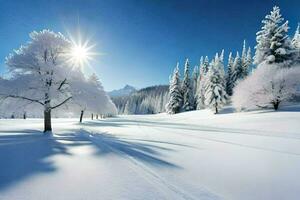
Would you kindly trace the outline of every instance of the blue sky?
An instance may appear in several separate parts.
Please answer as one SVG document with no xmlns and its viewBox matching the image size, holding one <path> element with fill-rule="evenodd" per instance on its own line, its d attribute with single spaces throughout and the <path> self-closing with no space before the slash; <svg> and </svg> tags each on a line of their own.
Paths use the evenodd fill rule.
<svg viewBox="0 0 300 200">
<path fill-rule="evenodd" d="M 290 33 L 292 35 L 300 18 L 300 1 L 294 0 L 285 1 L 257 0 L 240 1 L 236 0 L 200 0 L 196 1 L 188 0 L 108 0 L 30 0 L 0 0 L 0 73 L 5 71 L 4 58 L 13 50 L 28 41 L 28 33 L 34 30 L 50 29 L 55 31 L 59 31 L 65 34 L 69 31 L 72 35 L 78 28 L 83 36 L 90 39 L 91 43 L 96 43 L 95 51 L 102 53 L 91 64 L 99 76 L 106 90 L 110 90 L 123 87 L 126 83 L 140 88 L 146 86 L 168 83 L 168 77 L 178 60 L 182 66 L 186 56 L 190 59 L 192 67 L 198 64 L 201 55 L 207 55 L 211 57 L 218 51 L 225 49 L 226 57 L 229 51 L 241 50 L 242 40 L 246 39 L 251 48 L 255 45 L 255 34 L 260 28 L 263 17 L 276 5 L 280 6 L 283 15 L 290 23 Z"/>
</svg>

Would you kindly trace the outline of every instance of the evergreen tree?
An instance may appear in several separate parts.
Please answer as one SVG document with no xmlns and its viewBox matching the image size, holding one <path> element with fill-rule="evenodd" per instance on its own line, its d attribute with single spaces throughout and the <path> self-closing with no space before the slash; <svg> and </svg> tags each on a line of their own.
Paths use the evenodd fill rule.
<svg viewBox="0 0 300 200">
<path fill-rule="evenodd" d="M 192 94 L 193 98 L 193 106 L 194 110 L 196 108 L 197 100 L 197 90 L 198 84 L 199 70 L 197 66 L 195 66 L 193 71 L 192 78 L 192 90 L 193 96 Z"/>
<path fill-rule="evenodd" d="M 267 15 L 263 21 L 262 20 L 263 25 L 261 29 L 257 34 L 256 40 L 257 44 L 255 48 L 256 50 L 254 60 L 254 64 L 259 64 L 265 61 L 269 63 L 283 63 L 287 65 L 291 64 L 291 58 L 293 55 L 292 46 L 287 34 L 289 28 L 288 25 L 288 21 L 283 23 L 284 20 L 281 15 L 279 7 L 275 6 L 269 15 Z"/>
<path fill-rule="evenodd" d="M 221 70 L 218 66 L 219 61 L 215 59 L 212 65 L 207 74 L 207 81 L 205 87 L 205 104 L 213 110 L 214 110 L 215 114 L 217 114 L 218 113 L 220 108 L 226 103 L 227 96 L 225 88 L 225 84 L 224 75 L 223 75 Z"/>
<path fill-rule="evenodd" d="M 243 79 L 248 76 L 250 68 L 252 61 L 251 54 L 251 50 L 250 46 L 246 52 L 246 42 L 244 39 L 243 46 L 241 59 L 241 63 L 243 71 L 240 77 L 240 79 Z"/>
<path fill-rule="evenodd" d="M 224 48 L 221 52 L 219 59 L 219 60 L 223 65 L 224 61 Z"/>
<path fill-rule="evenodd" d="M 180 84 L 180 78 L 179 67 L 179 63 L 177 63 L 177 65 L 175 69 L 172 77 L 170 81 L 169 92 L 169 100 L 166 106 L 166 112 L 170 114 L 174 114 L 179 113 L 182 106 L 182 101 L 183 101 Z"/>
<path fill-rule="evenodd" d="M 189 68 L 189 63 L 188 59 L 186 59 L 184 71 L 184 77 L 182 85 L 183 103 L 183 109 L 184 111 L 188 111 L 193 110 L 193 99 L 192 86 L 190 81 Z"/>
<path fill-rule="evenodd" d="M 204 99 L 205 101 L 204 94 L 205 90 L 206 76 L 208 71 L 210 67 L 210 65 L 208 57 L 206 56 L 203 62 L 203 57 L 201 57 L 200 62 L 200 72 L 198 78 L 198 84 L 196 95 L 196 109 L 198 110 L 204 108 L 205 106 Z"/>
<path fill-rule="evenodd" d="M 225 75 L 224 66 L 224 51 L 223 49 L 219 57 L 218 53 L 217 52 L 213 61 L 213 63 L 214 67 L 218 68 L 219 72 L 224 76 Z"/>
<path fill-rule="evenodd" d="M 234 69 L 233 74 L 232 81 L 234 84 L 235 85 L 237 80 L 240 80 L 244 78 L 244 70 L 243 68 L 241 59 L 238 52 L 237 53 L 235 59 L 234 58 L 233 69 Z"/>
<path fill-rule="evenodd" d="M 202 67 L 203 73 L 204 74 L 206 74 L 207 73 L 209 69 L 209 64 L 210 66 L 208 56 L 205 57 Z"/>
<path fill-rule="evenodd" d="M 295 51 L 295 62 L 300 63 L 300 29 L 299 31 L 300 27 L 299 27 L 300 25 L 298 24 L 296 31 L 292 40 L 292 44 Z"/>
<path fill-rule="evenodd" d="M 300 49 L 300 32 L 299 28 L 300 30 L 300 25 L 298 22 L 298 25 L 292 40 L 292 45 L 295 47 L 293 48 Z"/>
<path fill-rule="evenodd" d="M 229 96 L 231 96 L 233 91 L 234 84 L 233 75 L 234 71 L 233 66 L 234 61 L 232 56 L 232 52 L 230 52 L 228 60 L 227 70 L 226 81 L 226 91 Z"/>
<path fill-rule="evenodd" d="M 201 68 L 202 68 L 204 61 L 203 56 L 201 56 L 200 58 L 199 71 L 200 69 Z"/>
<path fill-rule="evenodd" d="M 252 60 L 251 49 L 249 46 L 247 53 L 247 75 L 246 73 L 247 77 L 249 75 L 249 71 L 251 71 Z"/>
</svg>

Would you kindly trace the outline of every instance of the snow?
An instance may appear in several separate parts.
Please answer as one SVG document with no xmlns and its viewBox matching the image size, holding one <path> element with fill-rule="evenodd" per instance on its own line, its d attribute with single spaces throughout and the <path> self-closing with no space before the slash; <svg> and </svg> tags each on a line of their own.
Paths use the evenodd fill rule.
<svg viewBox="0 0 300 200">
<path fill-rule="evenodd" d="M 300 106 L 284 107 L 276 112 L 269 110 L 239 113 L 231 113 L 232 109 L 228 107 L 216 116 L 209 110 L 192 111 L 174 115 L 161 114 L 155 115 L 130 115 L 91 121 L 85 119 L 83 124 L 79 124 L 77 119 L 53 119 L 54 136 L 44 136 L 40 131 L 44 122 L 40 119 L 0 119 L 0 199 L 53 199 L 57 200 L 64 199 L 218 199 L 299 199 L 300 139 L 299 129 Z"/>
<path fill-rule="evenodd" d="M 129 85 L 126 85 L 122 88 L 117 90 L 113 90 L 107 93 L 112 97 L 117 97 L 130 95 L 130 94 L 135 92 L 138 90 L 134 87 Z"/>
</svg>

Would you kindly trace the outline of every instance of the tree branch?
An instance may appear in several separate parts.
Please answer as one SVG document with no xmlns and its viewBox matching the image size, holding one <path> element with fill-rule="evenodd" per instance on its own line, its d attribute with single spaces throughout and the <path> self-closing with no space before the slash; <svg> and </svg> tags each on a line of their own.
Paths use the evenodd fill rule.
<svg viewBox="0 0 300 200">
<path fill-rule="evenodd" d="M 60 90 L 64 84 L 65 84 L 67 79 L 65 78 L 60 84 L 58 88 L 58 90 Z"/>
<path fill-rule="evenodd" d="M 54 109 L 64 104 L 72 98 L 73 97 L 69 97 L 62 102 L 56 105 L 51 107 L 51 109 Z"/>
<path fill-rule="evenodd" d="M 21 99 L 29 101 L 38 103 L 42 105 L 44 105 L 44 103 L 43 103 L 38 100 L 25 97 L 16 95 L 6 95 L 0 94 L 1 95 L 2 95 L 6 98 L 12 98 Z"/>
</svg>

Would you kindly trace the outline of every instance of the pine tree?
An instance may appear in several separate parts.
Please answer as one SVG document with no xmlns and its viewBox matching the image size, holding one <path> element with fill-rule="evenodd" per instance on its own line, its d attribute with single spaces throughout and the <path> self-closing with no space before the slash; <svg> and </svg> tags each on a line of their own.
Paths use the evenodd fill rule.
<svg viewBox="0 0 300 200">
<path fill-rule="evenodd" d="M 239 53 L 238 51 L 234 60 L 233 67 L 234 71 L 233 72 L 232 82 L 235 84 L 237 83 L 235 82 L 244 78 L 244 70 L 243 68 L 241 59 L 239 55 Z"/>
<path fill-rule="evenodd" d="M 219 57 L 218 53 L 217 52 L 213 61 L 214 62 L 213 64 L 217 69 L 218 67 L 219 72 L 224 76 L 225 75 L 224 66 L 224 51 L 223 49 Z"/>
<path fill-rule="evenodd" d="M 259 64 L 262 62 L 266 61 L 271 64 L 272 63 L 283 63 L 287 65 L 291 64 L 292 50 L 292 46 L 287 34 L 289 28 L 288 25 L 288 21 L 281 23 L 285 20 L 281 16 L 279 7 L 275 6 L 269 15 L 268 14 L 262 22 L 263 26 L 259 32 L 257 32 L 257 36 L 256 38 L 257 44 L 255 48 L 256 50 L 254 60 L 254 64 Z"/>
<path fill-rule="evenodd" d="M 209 61 L 208 56 L 206 56 L 203 63 L 202 67 L 203 71 L 203 74 L 206 74 L 208 72 L 209 68 Z"/>
<path fill-rule="evenodd" d="M 299 31 L 300 27 L 300 24 L 298 24 L 296 31 L 292 40 L 292 44 L 295 52 L 295 62 L 300 63 L 300 29 Z"/>
<path fill-rule="evenodd" d="M 300 49 L 300 25 L 298 22 L 298 25 L 292 40 L 292 45 L 295 47 L 293 48 Z"/>
<path fill-rule="evenodd" d="M 188 59 L 186 59 L 184 71 L 184 77 L 182 85 L 183 103 L 183 109 L 184 111 L 188 111 L 193 110 L 193 96 L 192 89 L 189 72 L 189 63 Z"/>
<path fill-rule="evenodd" d="M 200 57 L 200 58 L 199 71 L 200 69 L 203 65 L 204 61 L 203 56 Z"/>
<path fill-rule="evenodd" d="M 243 69 L 243 71 L 240 77 L 240 79 L 243 79 L 247 77 L 249 73 L 250 68 L 252 61 L 251 54 L 251 50 L 250 46 L 246 52 L 246 41 L 244 40 L 243 44 L 241 60 L 241 64 Z"/>
<path fill-rule="evenodd" d="M 195 66 L 193 71 L 192 78 L 192 85 L 193 101 L 193 107 L 195 110 L 197 103 L 197 91 L 198 83 L 199 71 L 198 66 Z"/>
<path fill-rule="evenodd" d="M 251 71 L 252 60 L 251 49 L 252 48 L 248 47 L 247 55 L 246 64 L 247 62 L 245 69 L 244 67 L 245 72 L 245 76 L 248 76 L 250 71 Z"/>
<path fill-rule="evenodd" d="M 208 71 L 210 67 L 210 65 L 208 57 L 206 56 L 203 62 L 203 57 L 201 57 L 200 62 L 200 66 L 198 80 L 198 84 L 196 95 L 196 109 L 199 110 L 205 107 L 204 99 L 205 101 L 204 94 L 205 90 L 206 76 Z"/>
<path fill-rule="evenodd" d="M 213 110 L 214 110 L 215 114 L 217 114 L 218 113 L 220 108 L 226 103 L 227 96 L 225 88 L 225 84 L 224 75 L 223 75 L 221 70 L 218 66 L 219 61 L 215 59 L 213 63 L 211 64 L 213 64 L 209 70 L 207 76 L 207 82 L 205 86 L 205 104 Z"/>
<path fill-rule="evenodd" d="M 234 72 L 233 65 L 234 60 L 233 62 L 232 52 L 230 52 L 228 60 L 227 70 L 226 81 L 226 91 L 229 96 L 231 96 L 233 91 L 234 84 L 233 75 Z"/>
<path fill-rule="evenodd" d="M 223 65 L 224 61 L 224 48 L 221 52 L 219 59 L 219 60 Z"/>
<path fill-rule="evenodd" d="M 166 106 L 166 112 L 170 114 L 174 114 L 179 113 L 182 106 L 182 101 L 183 101 L 180 84 L 180 78 L 179 67 L 179 63 L 177 63 L 177 65 L 175 69 L 172 77 L 170 81 L 169 92 L 169 100 Z"/>
</svg>

